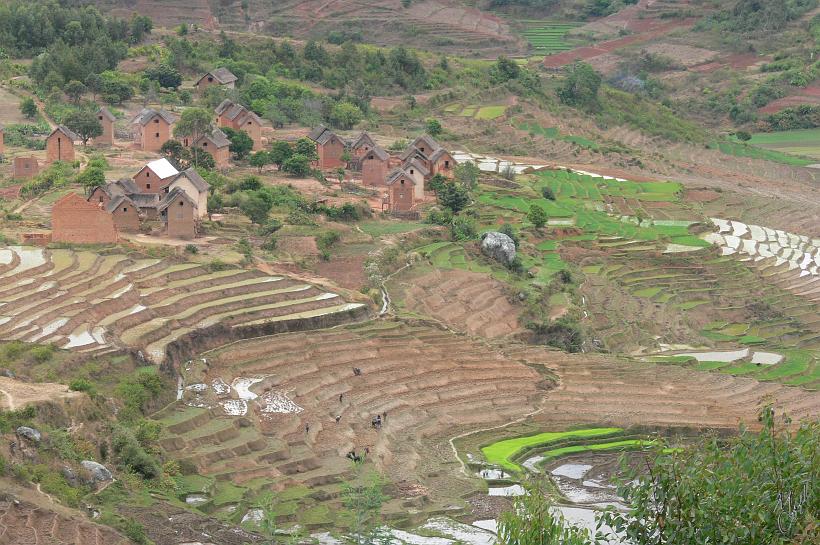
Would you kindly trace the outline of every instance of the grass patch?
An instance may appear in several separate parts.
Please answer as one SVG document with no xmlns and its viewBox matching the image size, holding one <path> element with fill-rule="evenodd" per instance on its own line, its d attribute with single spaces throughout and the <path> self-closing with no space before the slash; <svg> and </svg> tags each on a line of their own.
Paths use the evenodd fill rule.
<svg viewBox="0 0 820 545">
<path fill-rule="evenodd" d="M 479 109 L 475 115 L 476 119 L 486 120 L 490 120 L 495 119 L 504 115 L 506 111 L 506 106 L 502 105 L 497 105 L 493 106 L 486 106 Z"/>
<path fill-rule="evenodd" d="M 566 438 L 580 439 L 610 435 L 622 432 L 623 428 L 591 428 L 571 431 L 555 432 L 547 432 L 535 435 L 503 440 L 481 448 L 483 454 L 488 463 L 500 466 L 513 471 L 520 471 L 521 467 L 510 460 L 523 450 L 549 444 Z"/>
<path fill-rule="evenodd" d="M 766 160 L 783 164 L 794 166 L 805 166 L 813 163 L 817 161 L 807 158 L 794 156 L 784 152 L 771 149 L 766 149 L 744 143 L 733 141 L 719 141 L 711 144 L 711 147 L 716 149 L 725 154 L 737 157 L 743 157 Z"/>
</svg>

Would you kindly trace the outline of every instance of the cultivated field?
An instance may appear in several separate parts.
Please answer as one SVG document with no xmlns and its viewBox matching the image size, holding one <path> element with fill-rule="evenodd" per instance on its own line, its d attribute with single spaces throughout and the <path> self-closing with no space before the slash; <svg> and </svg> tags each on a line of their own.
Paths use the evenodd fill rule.
<svg viewBox="0 0 820 545">
<path fill-rule="evenodd" d="M 820 160 L 820 129 L 804 129 L 800 130 L 781 131 L 766 133 L 755 133 L 749 143 L 756 146 L 777 152 L 805 156 Z"/>
<path fill-rule="evenodd" d="M 63 348 L 89 353 L 98 353 L 124 348 L 137 348 L 157 363 L 164 361 L 166 346 L 187 333 L 219 324 L 235 328 L 274 322 L 287 323 L 336 313 L 353 315 L 364 310 L 363 303 L 346 303 L 339 295 L 321 290 L 312 285 L 281 276 L 271 276 L 259 271 L 234 268 L 212 270 L 206 265 L 125 255 L 55 249 L 10 247 L 0 250 L 0 301 L 0 336 L 5 340 L 52 343 Z"/>
</svg>

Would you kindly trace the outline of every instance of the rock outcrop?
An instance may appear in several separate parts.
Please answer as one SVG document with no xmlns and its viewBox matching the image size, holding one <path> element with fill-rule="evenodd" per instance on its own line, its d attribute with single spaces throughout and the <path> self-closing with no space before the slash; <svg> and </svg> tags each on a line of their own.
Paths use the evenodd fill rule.
<svg viewBox="0 0 820 545">
<path fill-rule="evenodd" d="M 481 244 L 481 249 L 482 253 L 508 267 L 511 265 L 516 256 L 516 249 L 514 241 L 508 235 L 498 232 L 488 232 L 482 235 Z"/>
</svg>

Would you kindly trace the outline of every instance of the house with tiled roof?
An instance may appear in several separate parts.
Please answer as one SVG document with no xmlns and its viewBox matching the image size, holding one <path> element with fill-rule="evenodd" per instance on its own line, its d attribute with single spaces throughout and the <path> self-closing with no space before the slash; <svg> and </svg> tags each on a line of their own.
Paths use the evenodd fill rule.
<svg viewBox="0 0 820 545">
<path fill-rule="evenodd" d="M 321 124 L 310 132 L 308 138 L 315 142 L 317 146 L 318 159 L 317 165 L 319 169 L 333 169 L 344 166 L 342 159 L 345 149 L 345 142 L 337 135 L 325 126 Z"/>
<path fill-rule="evenodd" d="M 210 86 L 220 86 L 231 89 L 235 88 L 235 83 L 238 79 L 231 71 L 224 67 L 221 67 L 205 73 L 195 84 L 197 91 L 201 93 Z"/>
<path fill-rule="evenodd" d="M 166 194 L 176 189 L 182 189 L 196 203 L 197 209 L 197 217 L 201 219 L 208 214 L 207 203 L 210 187 L 209 183 L 193 168 L 189 168 L 176 176 L 165 188 Z"/>
<path fill-rule="evenodd" d="M 360 170 L 362 175 L 362 183 L 367 186 L 383 186 L 389 171 L 390 159 L 390 155 L 378 145 L 374 145 L 366 153 L 359 157 L 354 158 L 351 162 L 355 164 L 357 168 L 354 170 Z"/>
<path fill-rule="evenodd" d="M 164 233 L 171 237 L 186 239 L 191 239 L 197 236 L 199 223 L 199 216 L 196 203 L 183 189 L 176 187 L 169 192 L 161 201 L 157 209 L 164 226 Z"/>
<path fill-rule="evenodd" d="M 75 158 L 74 142 L 80 138 L 73 132 L 63 125 L 58 125 L 50 134 L 46 139 L 46 164 L 50 164 L 56 161 L 74 162 Z"/>
<path fill-rule="evenodd" d="M 407 212 L 414 208 L 416 201 L 416 183 L 413 177 L 403 168 L 398 168 L 391 172 L 385 181 L 388 188 L 388 201 L 391 212 Z"/>
<path fill-rule="evenodd" d="M 230 100 L 226 99 L 215 108 L 216 118 L 216 122 L 219 127 L 228 127 L 235 130 L 241 130 L 246 132 L 254 142 L 253 150 L 259 150 L 263 148 L 262 135 L 262 120 L 255 113 L 241 105 L 237 104 Z"/>
<path fill-rule="evenodd" d="M 114 124 L 117 118 L 105 107 L 101 107 L 96 114 L 99 122 L 102 128 L 102 134 L 92 139 L 93 145 L 98 146 L 113 145 L 114 141 Z"/>
<path fill-rule="evenodd" d="M 157 110 L 150 108 L 144 108 L 133 118 L 131 123 L 132 133 L 136 146 L 144 151 L 158 152 L 164 143 L 168 141 L 171 137 L 171 127 L 176 120 L 172 113 L 161 109 Z"/>
<path fill-rule="evenodd" d="M 192 146 L 199 148 L 210 153 L 213 157 L 217 168 L 224 168 L 228 166 L 230 159 L 230 152 L 229 150 L 230 142 L 225 134 L 218 128 L 214 128 L 211 132 L 201 135 L 193 142 Z"/>
</svg>

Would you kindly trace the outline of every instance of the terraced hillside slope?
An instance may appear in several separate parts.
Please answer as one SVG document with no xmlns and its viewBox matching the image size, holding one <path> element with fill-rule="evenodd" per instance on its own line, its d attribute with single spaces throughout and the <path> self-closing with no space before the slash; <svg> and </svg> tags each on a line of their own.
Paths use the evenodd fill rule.
<svg viewBox="0 0 820 545">
<path fill-rule="evenodd" d="M 110 528 L 74 516 L 70 517 L 25 501 L 0 498 L 0 544 L 7 545 L 125 545 L 133 542 Z"/>
<path fill-rule="evenodd" d="M 366 313 L 365 304 L 345 302 L 338 294 L 324 291 L 313 285 L 282 276 L 271 276 L 260 271 L 235 268 L 212 271 L 205 265 L 156 259 L 133 258 L 123 254 L 102 255 L 95 252 L 17 247 L 0 248 L 0 339 L 52 343 L 60 347 L 88 353 L 98 353 L 121 348 L 132 348 L 144 351 L 156 363 L 163 361 L 168 344 L 191 332 L 219 324 L 235 329 L 275 322 L 286 324 L 307 319 L 333 315 L 343 319 Z"/>
</svg>

